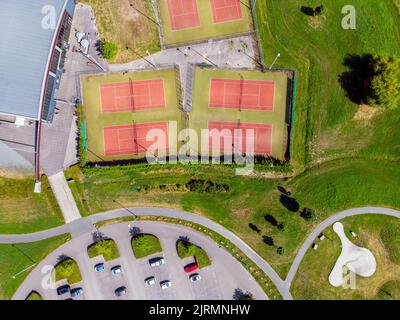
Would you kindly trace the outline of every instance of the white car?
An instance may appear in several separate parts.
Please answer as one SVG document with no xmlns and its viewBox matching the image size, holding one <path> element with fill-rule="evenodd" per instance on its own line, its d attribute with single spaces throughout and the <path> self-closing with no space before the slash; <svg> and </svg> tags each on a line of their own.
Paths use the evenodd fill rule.
<svg viewBox="0 0 400 320">
<path fill-rule="evenodd" d="M 122 272 L 122 267 L 118 265 L 119 266 L 113 266 L 115 267 L 111 268 L 111 273 L 114 275 L 116 275 Z"/>
<path fill-rule="evenodd" d="M 160 283 L 160 285 L 163 290 L 165 290 L 171 287 L 172 285 L 171 281 L 167 280 L 168 281 L 164 281 Z"/>
<path fill-rule="evenodd" d="M 155 277 L 150 277 L 146 279 L 145 278 L 145 283 L 147 286 L 151 286 L 155 284 L 156 280 Z"/>
<path fill-rule="evenodd" d="M 194 274 L 189 277 L 190 281 L 194 283 L 199 281 L 201 280 L 201 276 L 198 274 Z"/>
<path fill-rule="evenodd" d="M 164 258 L 155 258 L 157 259 L 152 259 L 148 262 L 150 262 L 150 266 L 153 267 L 157 267 L 165 264 L 165 262 Z"/>
</svg>

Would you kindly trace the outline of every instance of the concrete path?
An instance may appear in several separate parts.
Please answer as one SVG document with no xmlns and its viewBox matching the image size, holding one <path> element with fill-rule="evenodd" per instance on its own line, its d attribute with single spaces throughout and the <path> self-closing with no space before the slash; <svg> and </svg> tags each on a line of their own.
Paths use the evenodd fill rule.
<svg viewBox="0 0 400 320">
<path fill-rule="evenodd" d="M 311 246 L 314 240 L 327 228 L 334 224 L 334 223 L 347 217 L 365 214 L 375 214 L 386 215 L 395 217 L 400 218 L 400 211 L 387 208 L 379 207 L 364 207 L 360 208 L 356 208 L 347 210 L 333 215 L 319 224 L 312 232 L 307 238 L 298 252 L 296 257 L 286 278 L 285 283 L 286 289 L 289 290 L 296 274 L 299 268 L 301 262 L 305 255 L 307 251 Z"/>
<path fill-rule="evenodd" d="M 74 199 L 72 193 L 66 180 L 63 171 L 56 174 L 48 177 L 51 187 L 56 198 L 65 220 L 67 224 L 73 221 L 81 218 L 80 214 Z"/>
</svg>

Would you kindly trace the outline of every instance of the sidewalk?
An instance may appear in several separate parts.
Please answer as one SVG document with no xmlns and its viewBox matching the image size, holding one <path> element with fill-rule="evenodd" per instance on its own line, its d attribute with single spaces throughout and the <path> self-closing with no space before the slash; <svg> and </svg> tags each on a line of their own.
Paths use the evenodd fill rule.
<svg viewBox="0 0 400 320">
<path fill-rule="evenodd" d="M 74 199 L 71 191 L 66 180 L 63 171 L 56 174 L 48 177 L 51 187 L 61 210 L 65 220 L 65 223 L 69 223 L 73 221 L 81 218 L 80 214 Z"/>
</svg>

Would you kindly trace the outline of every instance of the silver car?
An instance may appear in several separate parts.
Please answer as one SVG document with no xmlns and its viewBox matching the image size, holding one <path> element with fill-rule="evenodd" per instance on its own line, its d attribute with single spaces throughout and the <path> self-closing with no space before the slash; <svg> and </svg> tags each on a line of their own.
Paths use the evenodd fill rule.
<svg viewBox="0 0 400 320">
<path fill-rule="evenodd" d="M 173 286 L 172 285 L 172 284 L 170 280 L 167 280 L 162 282 L 161 281 L 160 285 L 163 290 L 165 290 Z"/>
<path fill-rule="evenodd" d="M 145 278 L 145 283 L 147 286 L 151 286 L 155 284 L 156 280 L 155 277 L 150 277 L 146 279 Z"/>
<path fill-rule="evenodd" d="M 160 257 L 162 258 L 158 258 L 152 259 L 148 262 L 150 262 L 150 266 L 153 267 L 157 267 L 165 264 L 165 262 L 164 258 Z"/>
<path fill-rule="evenodd" d="M 201 280 L 201 276 L 198 274 L 194 274 L 189 277 L 190 281 L 194 283 L 199 281 Z"/>
<path fill-rule="evenodd" d="M 119 266 L 115 266 L 111 268 L 111 273 L 114 275 L 116 275 L 122 272 L 122 267 L 118 265 Z"/>
</svg>

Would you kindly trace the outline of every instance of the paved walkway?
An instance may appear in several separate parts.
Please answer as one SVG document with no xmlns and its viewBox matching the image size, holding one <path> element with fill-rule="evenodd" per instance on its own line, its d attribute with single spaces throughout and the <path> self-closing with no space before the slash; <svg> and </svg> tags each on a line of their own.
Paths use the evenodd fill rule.
<svg viewBox="0 0 400 320">
<path fill-rule="evenodd" d="M 73 221 L 81 218 L 80 214 L 70 189 L 63 172 L 60 172 L 56 174 L 48 177 L 51 187 L 61 210 L 64 217 L 64 219 L 67 224 Z"/>
</svg>

